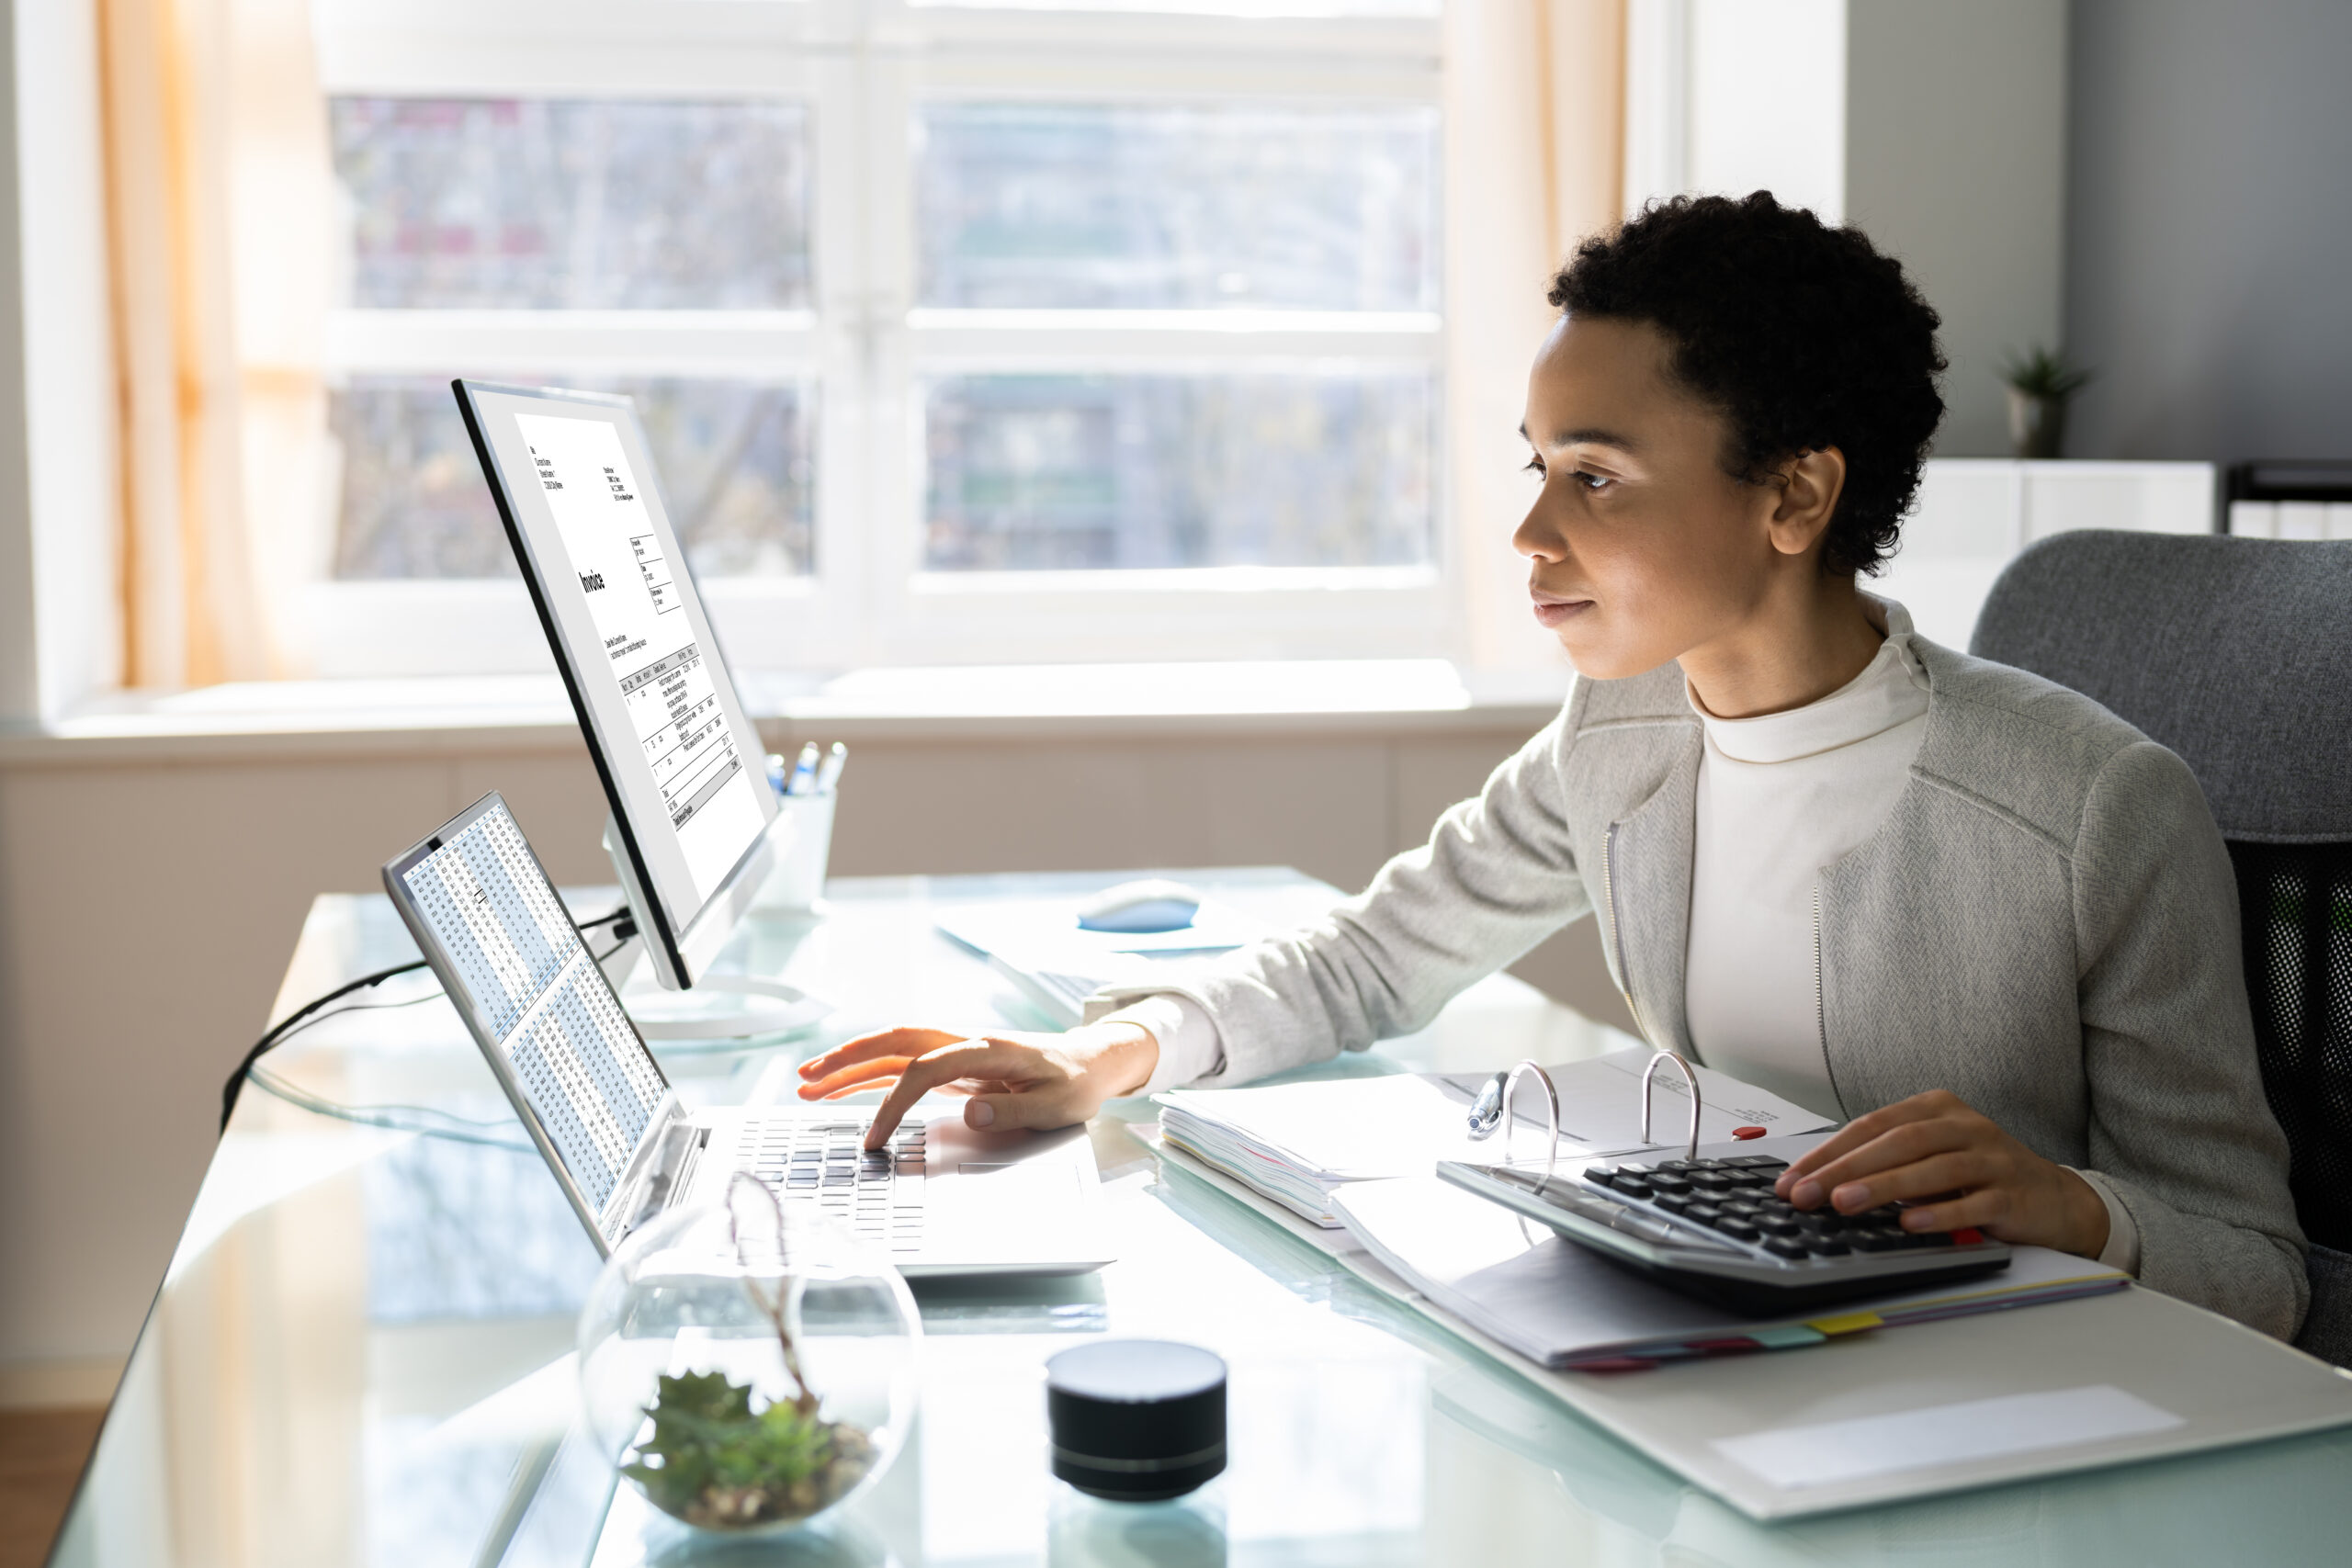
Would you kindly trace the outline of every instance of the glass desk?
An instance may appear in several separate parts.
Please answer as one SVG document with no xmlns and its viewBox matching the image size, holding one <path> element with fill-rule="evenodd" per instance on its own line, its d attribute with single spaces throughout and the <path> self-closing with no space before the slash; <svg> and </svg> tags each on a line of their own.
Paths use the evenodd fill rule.
<svg viewBox="0 0 2352 1568">
<path fill-rule="evenodd" d="M 2120 1563 L 2334 1561 L 2352 1534 L 2352 1436 L 2341 1433 L 1783 1525 L 1759 1527 L 1617 1442 L 1442 1328 L 1390 1303 L 1276 1225 L 1153 1156 L 1127 1130 L 1149 1107 L 1116 1102 L 1092 1128 L 1122 1256 L 1101 1274 L 1055 1281 L 928 1281 L 919 1289 L 926 1331 L 922 1417 L 896 1469 L 833 1528 L 774 1543 L 708 1544 L 646 1510 L 571 1431 L 573 1314 L 598 1264 L 594 1251 L 453 1013 L 422 976 L 390 982 L 266 1058 L 274 1088 L 248 1087 L 206 1179 L 51 1560 L 76 1567 L 755 1563 L 946 1565 L 1535 1564 Z M 761 1049 L 662 1048 L 663 1067 L 693 1103 L 781 1099 L 798 1060 L 854 1033 L 891 1022 L 1038 1027 L 1012 988 L 932 928 L 933 908 L 947 899 L 1101 887 L 1118 877 L 836 880 L 826 919 L 753 919 L 725 961 L 829 995 L 841 1008 L 808 1037 Z M 1042 1361 L 1084 1335 L 1180 1337 L 1216 1348 L 1230 1364 L 1229 1471 L 1185 1503 L 1133 1508 L 1092 1503 L 1050 1479 L 1045 1459 Z M 1576 1059 L 1626 1041 L 1501 976 L 1468 991 L 1426 1032 L 1313 1071 L 1323 1075 Z M 385 899 L 335 895 L 314 904 L 280 995 L 278 1014 L 350 977 L 414 955 Z M 1193 873 L 1189 879 L 1275 923 L 1318 913 L 1336 893 L 1286 871 Z M 613 907 L 609 889 L 570 896 L 583 919 Z M 367 1108 L 374 1126 L 296 1103 Z"/>
</svg>

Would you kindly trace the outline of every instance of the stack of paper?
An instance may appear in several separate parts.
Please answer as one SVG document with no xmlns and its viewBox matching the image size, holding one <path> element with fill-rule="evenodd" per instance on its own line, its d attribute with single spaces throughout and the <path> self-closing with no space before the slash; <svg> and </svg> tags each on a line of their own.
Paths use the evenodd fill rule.
<svg viewBox="0 0 2352 1568">
<path fill-rule="evenodd" d="M 1496 1204 L 1428 1176 L 1343 1187 L 1330 1200 L 1354 1238 L 1414 1290 L 1492 1338 L 1547 1367 L 1612 1371 L 1693 1357 L 1797 1347 L 1855 1330 L 1914 1324 L 2111 1291 L 2129 1281 L 2121 1270 L 2036 1247 L 2017 1247 L 2007 1269 L 1994 1275 L 1858 1302 L 1776 1320 L 1741 1318 L 1641 1277 Z"/>
<path fill-rule="evenodd" d="M 1348 1182 L 1430 1175 L 1440 1159 L 1504 1164 L 1507 1145 L 1502 1132 L 1482 1142 L 1469 1136 L 1466 1108 L 1479 1078 L 1396 1075 L 1222 1090 L 1174 1090 L 1158 1097 L 1163 1135 L 1188 1153 L 1323 1227 L 1335 1228 L 1341 1223 L 1329 1202 L 1331 1191 Z M 1688 1092 L 1677 1074 L 1661 1071 L 1654 1086 L 1657 1107 L 1650 1143 L 1640 1140 L 1639 1082 L 1652 1053 L 1635 1048 L 1548 1070 L 1560 1095 L 1562 1161 L 1686 1145 L 1690 1123 Z M 1829 1121 L 1725 1076 L 1701 1067 L 1701 1143 L 1728 1143 L 1735 1126 L 1763 1126 L 1780 1136 L 1824 1130 Z M 1528 1082 L 1513 1099 L 1518 1127 L 1510 1134 L 1510 1164 L 1535 1167 L 1544 1164 L 1539 1088 Z"/>
</svg>

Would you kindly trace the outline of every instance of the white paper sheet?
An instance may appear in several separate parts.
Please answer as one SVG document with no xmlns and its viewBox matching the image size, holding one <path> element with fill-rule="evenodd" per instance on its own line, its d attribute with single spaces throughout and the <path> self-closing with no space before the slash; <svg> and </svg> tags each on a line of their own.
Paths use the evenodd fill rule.
<svg viewBox="0 0 2352 1568">
<path fill-rule="evenodd" d="M 2099 1384 L 1950 1404 L 1883 1416 L 1769 1429 L 1712 1442 L 1716 1451 L 1778 1488 L 1796 1490 L 2165 1430 L 2184 1425 L 2183 1418 L 2113 1385 Z"/>
</svg>

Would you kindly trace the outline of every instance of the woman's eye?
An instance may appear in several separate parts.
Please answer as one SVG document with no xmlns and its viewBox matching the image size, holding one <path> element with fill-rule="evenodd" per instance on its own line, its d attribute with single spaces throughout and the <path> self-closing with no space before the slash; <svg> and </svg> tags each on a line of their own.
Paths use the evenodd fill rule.
<svg viewBox="0 0 2352 1568">
<path fill-rule="evenodd" d="M 1547 471 L 1543 460 L 1539 456 L 1532 458 L 1521 470 L 1540 477 L 1545 475 Z"/>
<path fill-rule="evenodd" d="M 1573 477 L 1576 482 L 1589 492 L 1598 492 L 1609 487 L 1613 481 L 1604 477 L 1586 471 L 1578 470 Z"/>
</svg>

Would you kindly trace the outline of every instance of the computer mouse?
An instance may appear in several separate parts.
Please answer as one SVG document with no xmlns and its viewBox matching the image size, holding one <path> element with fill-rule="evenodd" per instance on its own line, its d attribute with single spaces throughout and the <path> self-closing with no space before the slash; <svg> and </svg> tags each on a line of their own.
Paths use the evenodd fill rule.
<svg viewBox="0 0 2352 1568">
<path fill-rule="evenodd" d="M 1190 926 L 1202 900 L 1200 893 L 1183 885 L 1164 879 L 1144 879 L 1114 886 L 1080 903 L 1077 921 L 1082 930 L 1131 934 L 1152 933 L 1179 930 Z"/>
</svg>

